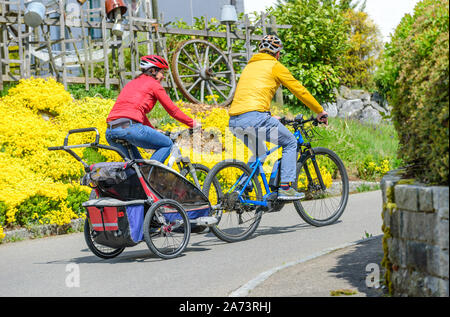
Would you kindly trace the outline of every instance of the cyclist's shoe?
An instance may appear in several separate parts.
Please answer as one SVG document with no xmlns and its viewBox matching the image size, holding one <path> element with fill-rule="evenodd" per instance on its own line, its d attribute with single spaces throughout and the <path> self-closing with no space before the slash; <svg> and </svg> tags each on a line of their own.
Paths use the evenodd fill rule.
<svg viewBox="0 0 450 317">
<path fill-rule="evenodd" d="M 295 190 L 291 187 L 287 188 L 289 189 L 285 189 L 279 188 L 278 191 L 278 195 L 277 199 L 280 200 L 284 200 L 288 201 L 299 200 L 305 197 L 305 195 L 304 193 L 300 193 Z"/>
</svg>

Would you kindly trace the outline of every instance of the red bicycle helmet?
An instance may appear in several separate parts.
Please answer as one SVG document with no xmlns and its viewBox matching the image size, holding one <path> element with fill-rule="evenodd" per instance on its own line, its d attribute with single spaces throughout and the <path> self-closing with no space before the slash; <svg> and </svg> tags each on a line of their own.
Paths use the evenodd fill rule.
<svg viewBox="0 0 450 317">
<path fill-rule="evenodd" d="M 167 61 L 163 58 L 157 55 L 148 55 L 140 58 L 140 68 L 144 70 L 154 67 L 161 69 L 168 69 L 169 67 Z"/>
</svg>

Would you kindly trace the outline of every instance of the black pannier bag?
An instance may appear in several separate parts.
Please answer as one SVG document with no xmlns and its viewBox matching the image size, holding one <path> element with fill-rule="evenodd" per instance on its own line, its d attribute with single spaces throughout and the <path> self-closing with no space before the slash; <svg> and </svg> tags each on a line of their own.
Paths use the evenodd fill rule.
<svg viewBox="0 0 450 317">
<path fill-rule="evenodd" d="M 143 199 L 143 200 L 147 199 L 146 194 L 133 167 L 125 162 L 101 162 L 103 163 L 92 164 L 90 172 L 85 174 L 81 181 L 82 185 L 90 186 L 97 189 L 100 197 L 109 197 L 126 201 Z"/>
<path fill-rule="evenodd" d="M 92 236 L 94 241 L 99 244 L 114 248 L 129 247 L 134 246 L 139 242 L 143 240 L 143 228 L 142 224 L 144 219 L 144 208 L 145 200 L 123 201 L 111 198 L 101 198 L 87 201 L 82 204 L 86 209 L 93 231 Z"/>
</svg>

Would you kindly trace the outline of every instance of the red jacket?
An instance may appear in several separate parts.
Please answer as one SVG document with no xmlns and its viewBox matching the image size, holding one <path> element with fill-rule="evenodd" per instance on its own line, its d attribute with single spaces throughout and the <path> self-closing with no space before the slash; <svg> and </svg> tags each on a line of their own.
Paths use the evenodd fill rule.
<svg viewBox="0 0 450 317">
<path fill-rule="evenodd" d="M 185 114 L 173 103 L 160 83 L 160 82 L 152 77 L 146 75 L 142 75 L 127 83 L 121 91 L 117 99 L 106 120 L 108 122 L 121 118 L 128 118 L 136 121 L 153 128 L 146 115 L 148 113 L 152 110 L 156 102 L 159 101 L 160 103 L 169 114 L 171 116 L 177 120 L 191 127 L 193 127 L 194 120 Z"/>
</svg>

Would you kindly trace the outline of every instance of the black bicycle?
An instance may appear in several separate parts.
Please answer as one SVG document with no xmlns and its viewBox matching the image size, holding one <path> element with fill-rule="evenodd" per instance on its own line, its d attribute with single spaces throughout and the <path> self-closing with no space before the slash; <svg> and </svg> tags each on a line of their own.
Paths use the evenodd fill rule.
<svg viewBox="0 0 450 317">
<path fill-rule="evenodd" d="M 263 162 L 258 158 L 251 165 L 234 159 L 222 161 L 213 167 L 204 182 L 203 191 L 211 202 L 213 214 L 219 221 L 216 225 L 211 227 L 216 236 L 225 241 L 232 242 L 243 240 L 250 236 L 257 228 L 261 219 L 263 212 L 272 212 L 281 210 L 288 201 L 278 200 L 278 190 L 280 186 L 280 174 L 281 158 L 275 163 L 268 182 L 263 169 Z M 348 176 L 344 164 L 337 154 L 329 149 L 321 147 L 312 147 L 311 142 L 317 134 L 315 128 L 320 122 L 315 118 L 304 119 L 302 115 L 298 115 L 294 120 L 280 119 L 280 123 L 293 127 L 295 136 L 298 142 L 298 154 L 296 179 L 292 186 L 298 191 L 305 194 L 303 201 L 298 200 L 294 202 L 295 209 L 303 220 L 314 226 L 323 226 L 332 224 L 340 218 L 345 209 L 348 200 L 349 188 Z M 276 151 L 279 147 L 275 147 L 266 153 L 266 156 Z M 260 177 L 266 193 L 263 193 L 258 175 Z"/>
</svg>

